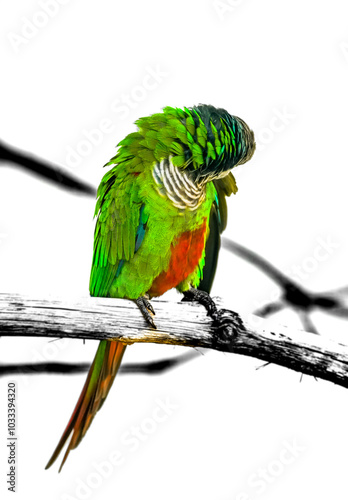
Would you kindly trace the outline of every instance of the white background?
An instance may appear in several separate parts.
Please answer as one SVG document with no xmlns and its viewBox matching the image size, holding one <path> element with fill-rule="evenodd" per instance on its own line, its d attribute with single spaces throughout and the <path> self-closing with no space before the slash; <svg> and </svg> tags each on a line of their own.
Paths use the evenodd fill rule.
<svg viewBox="0 0 348 500">
<path fill-rule="evenodd" d="M 347 167 L 348 9 L 346 1 L 317 1 L 194 0 L 121 2 L 74 0 L 50 4 L 51 17 L 43 15 L 45 2 L 19 0 L 6 3 L 6 11 L 1 13 L 1 52 L 0 137 L 7 142 L 53 162 L 97 187 L 104 172 L 101 167 L 115 152 L 115 144 L 134 128 L 136 118 L 160 111 L 163 106 L 190 106 L 200 103 L 213 104 L 243 118 L 255 132 L 258 148 L 251 162 L 234 171 L 240 191 L 229 202 L 230 216 L 226 235 L 258 252 L 286 273 L 300 268 L 299 283 L 315 292 L 347 285 Z M 259 370 L 260 360 L 206 351 L 201 357 L 160 377 L 120 376 L 81 445 L 71 453 L 60 475 L 56 465 L 47 471 L 43 470 L 69 418 L 84 381 L 84 376 L 18 376 L 18 499 L 79 499 L 192 498 L 226 500 L 347 498 L 348 392 L 340 387 L 310 378 L 273 365 Z M 39 295 L 87 296 L 92 247 L 94 199 L 69 194 L 9 165 L 0 165 L 0 290 Z M 213 293 L 227 299 L 236 310 L 247 315 L 273 296 L 275 285 L 253 267 L 223 250 Z M 1 361 L 14 363 L 35 360 L 92 361 L 96 342 L 71 341 L 66 343 L 21 338 L 16 340 L 1 339 Z M 6 488 L 6 391 L 8 379 L 0 379 L 0 498 L 12 498 Z M 152 360 L 187 352 L 182 348 L 142 345 L 128 348 L 124 359 L 129 362 Z M 322 335 L 346 341 L 347 324 L 315 312 L 312 317 Z M 99 480 L 94 466 L 106 460 L 117 449 L 124 460 L 105 478 Z M 121 439 L 135 425 L 149 432 L 132 447 Z M 175 406 L 160 423 L 151 420 L 160 399 Z M 90 131 L 102 123 L 109 125 L 94 146 L 82 145 Z M 301 326 L 294 312 L 283 312 L 274 320 L 293 327 Z M 316 250 L 323 240 L 331 242 L 331 248 L 319 262 Z M 71 150 L 84 152 L 71 160 Z M 259 480 L 264 468 L 269 480 Z M 295 452 L 285 451 L 295 443 Z M 128 94 L 129 104 L 121 104 Z"/>
</svg>

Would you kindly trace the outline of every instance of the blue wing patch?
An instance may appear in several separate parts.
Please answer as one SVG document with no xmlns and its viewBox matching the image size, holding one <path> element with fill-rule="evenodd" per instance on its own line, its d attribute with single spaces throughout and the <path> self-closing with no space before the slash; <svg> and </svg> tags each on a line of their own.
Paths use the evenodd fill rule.
<svg viewBox="0 0 348 500">
<path fill-rule="evenodd" d="M 135 243 L 135 253 L 138 251 L 145 236 L 147 222 L 148 220 L 148 214 L 147 217 L 144 213 L 144 209 L 145 205 L 143 204 L 142 204 L 140 209 L 139 220 L 139 224 L 136 232 Z M 116 278 L 118 278 L 120 274 L 125 261 L 124 259 L 121 259 L 118 264 L 117 270 L 116 273 Z"/>
<path fill-rule="evenodd" d="M 219 201 L 217 192 L 215 189 L 215 200 L 217 212 L 218 217 L 218 221 L 219 227 L 221 224 L 221 217 Z"/>
<path fill-rule="evenodd" d="M 148 215 L 144 215 L 144 209 L 145 205 L 143 203 L 140 209 L 139 224 L 136 232 L 135 245 L 135 253 L 137 252 L 140 247 L 145 235 L 146 227 L 148 219 Z"/>
</svg>

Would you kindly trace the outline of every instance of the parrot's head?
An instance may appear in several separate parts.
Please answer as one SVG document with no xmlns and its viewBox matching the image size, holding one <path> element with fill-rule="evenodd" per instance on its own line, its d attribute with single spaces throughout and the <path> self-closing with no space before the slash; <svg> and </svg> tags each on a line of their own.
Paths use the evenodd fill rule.
<svg viewBox="0 0 348 500">
<path fill-rule="evenodd" d="M 194 144 L 193 148 L 190 147 L 192 155 L 192 160 L 187 164 L 186 169 L 191 172 L 196 182 L 203 183 L 226 176 L 232 168 L 245 163 L 253 156 L 256 146 L 253 132 L 243 120 L 238 117 L 229 114 L 226 110 L 208 105 L 201 104 L 188 109 L 191 115 L 195 125 Z"/>
</svg>

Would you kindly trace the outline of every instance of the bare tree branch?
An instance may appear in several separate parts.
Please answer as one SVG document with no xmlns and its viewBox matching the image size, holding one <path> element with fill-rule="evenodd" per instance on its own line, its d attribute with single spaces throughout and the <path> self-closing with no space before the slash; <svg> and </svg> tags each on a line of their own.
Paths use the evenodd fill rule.
<svg viewBox="0 0 348 500">
<path fill-rule="evenodd" d="M 229 311 L 225 311 L 220 325 L 214 325 L 211 319 L 207 317 L 204 308 L 193 303 L 187 302 L 174 303 L 157 300 L 153 301 L 158 329 L 154 330 L 147 328 L 141 315 L 132 301 L 117 299 L 86 298 L 77 300 L 55 299 L 35 299 L 12 294 L 0 294 L 0 327 L 2 336 L 64 337 L 94 339 L 116 339 L 128 344 L 139 342 L 151 342 L 155 343 L 207 348 L 250 356 L 335 383 L 348 388 L 348 347 L 321 336 L 280 326 L 270 327 L 268 322 L 254 316 L 243 319 L 244 328 L 231 328 Z"/>
</svg>

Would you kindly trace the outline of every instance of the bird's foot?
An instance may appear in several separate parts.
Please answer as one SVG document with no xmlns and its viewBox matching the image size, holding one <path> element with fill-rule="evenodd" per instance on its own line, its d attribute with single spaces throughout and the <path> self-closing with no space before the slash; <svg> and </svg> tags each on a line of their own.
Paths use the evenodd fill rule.
<svg viewBox="0 0 348 500">
<path fill-rule="evenodd" d="M 207 312 L 207 315 L 214 319 L 214 318 L 218 312 L 217 306 L 209 294 L 203 290 L 199 290 L 195 288 L 191 288 L 187 291 L 183 292 L 184 296 L 184 301 L 195 301 L 204 306 Z"/>
<path fill-rule="evenodd" d="M 140 310 L 143 316 L 146 321 L 152 328 L 157 329 L 157 327 L 153 319 L 153 315 L 155 315 L 155 312 L 150 302 L 147 297 L 143 296 L 135 300 L 135 302 Z"/>
<path fill-rule="evenodd" d="M 217 335 L 220 339 L 226 339 L 229 343 L 232 335 L 233 336 L 241 330 L 245 330 L 244 324 L 238 313 L 225 309 L 218 309 L 214 301 L 208 293 L 204 291 L 192 288 L 184 293 L 184 300 L 189 301 L 196 301 L 205 307 L 208 316 L 212 318 L 214 328 L 216 328 Z"/>
</svg>

